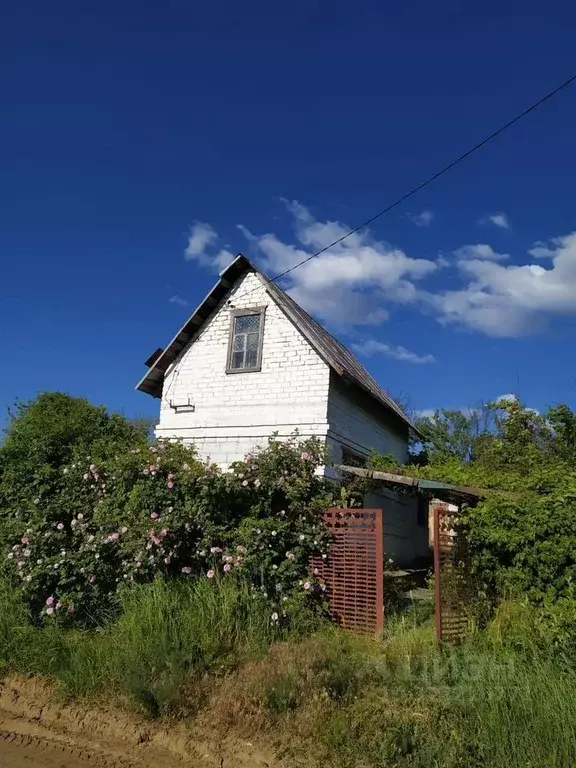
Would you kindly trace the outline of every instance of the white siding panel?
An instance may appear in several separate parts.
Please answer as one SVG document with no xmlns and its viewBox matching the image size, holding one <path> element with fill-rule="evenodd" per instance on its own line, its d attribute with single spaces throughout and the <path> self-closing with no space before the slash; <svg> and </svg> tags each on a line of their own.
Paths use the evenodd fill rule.
<svg viewBox="0 0 576 768">
<path fill-rule="evenodd" d="M 335 461 L 341 461 L 338 446 L 344 445 L 363 455 L 368 455 L 374 450 L 383 455 L 392 454 L 399 463 L 406 463 L 408 456 L 407 429 L 398 426 L 396 417 L 386 418 L 381 411 L 368 411 L 354 399 L 353 389 L 348 389 L 333 376 L 331 383 L 328 407 L 329 435 Z"/>
<path fill-rule="evenodd" d="M 395 564 L 400 566 L 409 565 L 417 558 L 427 558 L 430 553 L 428 533 L 428 525 L 418 526 L 417 521 L 417 500 L 413 498 L 395 494 L 385 489 L 380 489 L 367 495 L 365 501 L 366 508 L 383 509 L 384 549 L 386 559 L 391 558 Z"/>
</svg>

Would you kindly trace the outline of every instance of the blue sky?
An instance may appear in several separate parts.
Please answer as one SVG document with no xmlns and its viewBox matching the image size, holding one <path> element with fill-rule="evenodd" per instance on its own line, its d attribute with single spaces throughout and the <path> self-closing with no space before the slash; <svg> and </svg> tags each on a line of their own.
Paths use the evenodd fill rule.
<svg viewBox="0 0 576 768">
<path fill-rule="evenodd" d="M 0 68 L 3 73 L 0 170 L 0 332 L 3 348 L 0 405 L 58 388 L 132 415 L 155 415 L 158 402 L 133 390 L 150 352 L 165 344 L 214 282 L 218 263 L 241 250 L 272 274 L 380 209 L 576 70 L 573 41 L 576 7 L 566 2 L 473 2 L 340 3 L 312 0 L 278 3 L 101 2 L 87 5 L 65 1 L 52 5 L 33 1 L 6 4 L 0 29 Z M 535 408 L 563 401 L 576 407 L 576 368 L 573 355 L 576 321 L 575 88 L 571 88 L 364 234 L 294 274 L 285 286 L 348 344 L 362 351 L 362 361 L 391 393 L 409 398 L 415 408 L 462 407 L 514 391 Z"/>
</svg>

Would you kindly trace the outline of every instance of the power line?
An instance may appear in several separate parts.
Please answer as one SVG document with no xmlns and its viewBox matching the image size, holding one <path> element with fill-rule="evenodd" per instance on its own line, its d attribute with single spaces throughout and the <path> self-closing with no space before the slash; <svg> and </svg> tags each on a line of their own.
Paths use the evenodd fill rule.
<svg viewBox="0 0 576 768">
<path fill-rule="evenodd" d="M 576 80 L 576 73 L 504 124 L 499 127 L 481 141 L 446 165 L 440 170 L 398 198 L 386 207 L 368 219 L 359 224 L 342 236 L 291 267 L 266 281 L 267 283 L 275 282 L 343 241 L 360 230 L 369 225 L 416 194 L 442 176 L 527 116 L 570 85 Z"/>
</svg>

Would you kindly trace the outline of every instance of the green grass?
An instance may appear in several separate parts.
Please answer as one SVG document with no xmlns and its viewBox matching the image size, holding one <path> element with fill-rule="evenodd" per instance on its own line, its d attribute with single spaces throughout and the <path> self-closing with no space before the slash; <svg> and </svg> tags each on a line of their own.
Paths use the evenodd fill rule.
<svg viewBox="0 0 576 768">
<path fill-rule="evenodd" d="M 503 606 L 492 625 L 464 647 L 439 652 L 431 625 L 419 626 L 414 618 L 394 617 L 380 641 L 357 638 L 330 627 L 321 626 L 303 614 L 290 630 L 279 631 L 270 624 L 270 608 L 237 582 L 183 584 L 159 582 L 125 591 L 122 618 L 99 631 L 65 630 L 57 626 L 33 627 L 16 595 L 0 584 L 0 670 L 50 675 L 67 695 L 116 697 L 152 715 L 194 716 L 201 712 L 203 723 L 218 733 L 230 731 L 277 746 L 285 765 L 320 768 L 572 768 L 576 763 L 576 666 L 533 637 L 533 616 L 517 605 Z"/>
<path fill-rule="evenodd" d="M 122 596 L 122 614 L 119 620 L 97 631 L 66 630 L 55 624 L 41 629 L 31 626 L 25 610 L 14 593 L 0 585 L 0 669 L 45 674 L 54 678 L 66 694 L 73 696 L 89 696 L 103 693 L 129 697 L 151 715 L 163 714 L 180 708 L 189 709 L 196 706 L 190 699 L 190 692 L 196 688 L 193 683 L 206 673 L 221 675 L 235 666 L 265 652 L 272 641 L 282 638 L 283 633 L 272 625 L 269 606 L 243 585 L 231 580 L 220 584 L 205 580 L 190 584 L 158 581 L 148 585 L 127 589 Z M 297 617 L 292 631 L 298 631 Z M 185 688 L 188 692 L 187 699 L 181 695 Z"/>
</svg>

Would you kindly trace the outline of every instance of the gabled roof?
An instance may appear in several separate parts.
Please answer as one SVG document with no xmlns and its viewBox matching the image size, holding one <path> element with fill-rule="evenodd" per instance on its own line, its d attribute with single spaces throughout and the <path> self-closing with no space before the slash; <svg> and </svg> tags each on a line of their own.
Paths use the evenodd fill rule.
<svg viewBox="0 0 576 768">
<path fill-rule="evenodd" d="M 156 351 L 146 363 L 151 366 L 136 388 L 155 397 L 161 397 L 164 374 L 169 367 L 177 358 L 187 344 L 195 337 L 205 322 L 233 287 L 239 278 L 252 271 L 261 277 L 264 287 L 274 301 L 305 338 L 316 352 L 335 373 L 348 383 L 356 386 L 369 395 L 373 400 L 393 413 L 409 426 L 412 426 L 403 411 L 367 371 L 352 353 L 306 312 L 274 282 L 273 282 L 247 259 L 241 254 L 220 274 L 220 279 L 165 349 Z"/>
</svg>

